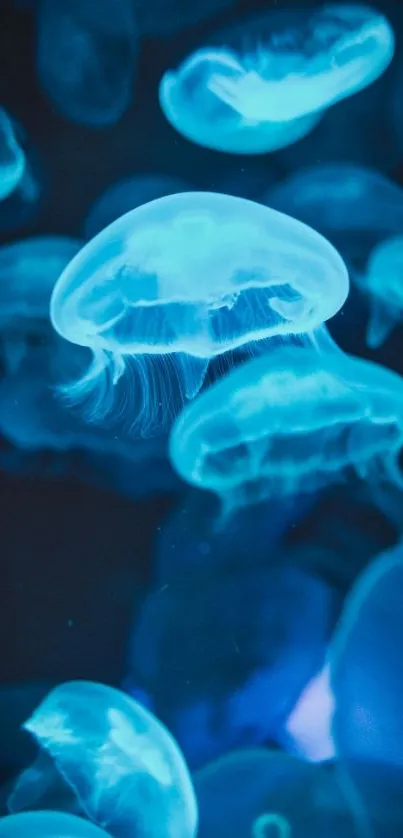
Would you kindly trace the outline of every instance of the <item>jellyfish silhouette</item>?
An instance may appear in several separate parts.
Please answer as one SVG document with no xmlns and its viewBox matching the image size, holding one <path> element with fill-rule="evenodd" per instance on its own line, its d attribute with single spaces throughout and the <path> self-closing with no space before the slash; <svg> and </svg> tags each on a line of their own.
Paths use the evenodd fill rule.
<svg viewBox="0 0 403 838">
<path fill-rule="evenodd" d="M 57 811 L 38 811 L 27 813 L 21 813 L 0 818 L 0 838 L 38 838 L 108 838 L 107 833 L 94 824 L 77 816 Z"/>
<path fill-rule="evenodd" d="M 386 18 L 377 11 L 365 6 L 332 4 L 315 10 L 266 12 L 214 37 L 212 45 L 197 50 L 175 71 L 166 72 L 160 84 L 160 104 L 167 118 L 180 133 L 201 145 L 232 153 L 259 153 L 273 151 L 296 142 L 312 130 L 328 107 L 367 86 L 382 74 L 392 59 L 394 51 L 394 37 L 392 29 Z"/>
<path fill-rule="evenodd" d="M 27 154 L 24 141 L 25 139 L 23 129 L 11 117 L 6 110 L 0 107 L 0 233 L 7 233 L 24 225 L 34 213 L 38 206 L 42 188 L 33 170 L 32 164 Z"/>
<path fill-rule="evenodd" d="M 197 829 L 197 807 L 191 780 L 182 756 L 173 738 L 154 716 L 133 700 L 117 690 L 97 683 L 81 681 L 64 683 L 51 691 L 24 726 L 43 750 L 45 756 L 19 776 L 8 800 L 9 810 L 14 813 L 32 805 L 52 783 L 63 782 L 72 792 L 85 815 L 115 836 L 193 838 Z"/>
<path fill-rule="evenodd" d="M 321 838 L 325 835 L 331 838 L 360 838 L 347 797 L 332 767 L 306 763 L 281 752 L 268 749 L 246 749 L 232 752 L 195 773 L 194 778 L 200 813 L 199 838 L 218 838 L 222 836 L 235 835 L 239 838 L 315 838 Z"/>
<path fill-rule="evenodd" d="M 116 123 L 130 104 L 138 46 L 138 32 L 131 0 L 103 0 L 102 4 L 94 0 L 59 0 L 56 4 L 51 0 L 40 0 L 37 15 L 37 70 L 41 86 L 61 113 L 73 122 L 81 123 L 94 127 L 101 127 Z"/>
<path fill-rule="evenodd" d="M 378 556 L 358 578 L 346 602 L 345 609 L 329 653 L 331 683 L 335 698 L 335 709 L 333 719 L 333 734 L 337 753 L 345 783 L 363 826 L 373 836 L 397 836 L 402 834 L 403 822 L 402 796 L 403 792 L 403 762 L 401 714 L 403 695 L 403 676 L 401 662 L 401 648 L 403 632 L 403 613 L 401 605 L 403 586 L 403 547 L 401 543 L 393 549 Z"/>
<path fill-rule="evenodd" d="M 103 229 L 124 214 L 146 203 L 168 195 L 189 191 L 189 186 L 178 178 L 155 174 L 138 174 L 115 183 L 106 190 L 95 202 L 92 206 L 85 222 L 84 231 L 85 238 L 90 239 Z"/>
<path fill-rule="evenodd" d="M 347 478 L 351 471 L 374 482 L 386 478 L 403 488 L 403 477 L 397 463 L 403 440 L 403 380 L 399 375 L 373 363 L 354 358 L 334 349 L 320 350 L 311 345 L 284 345 L 273 349 L 267 356 L 248 361 L 212 386 L 182 412 L 173 426 L 170 442 L 171 460 L 181 476 L 190 483 L 217 493 L 221 497 L 223 522 L 237 507 L 270 498 L 279 498 L 317 490 Z"/>
<path fill-rule="evenodd" d="M 311 331 L 341 308 L 348 292 L 348 275 L 340 256 L 325 239 L 293 220 L 250 201 L 225 195 L 199 192 L 169 196 L 142 206 L 120 218 L 86 245 L 65 270 L 54 288 L 50 309 L 53 326 L 64 339 L 91 348 L 94 360 L 86 375 L 64 390 L 71 401 L 90 405 L 86 415 L 93 420 L 125 414 L 136 432 L 151 434 L 170 419 L 186 399 L 192 399 L 201 388 L 211 358 L 275 335 Z M 115 392 L 121 378 L 125 385 L 120 406 Z"/>
<path fill-rule="evenodd" d="M 355 275 L 355 282 L 369 299 L 370 307 L 370 317 L 367 329 L 366 339 L 368 347 L 379 348 L 387 339 L 397 323 L 403 319 L 403 236 L 396 236 L 385 240 L 375 247 L 371 253 L 365 272 Z"/>
<path fill-rule="evenodd" d="M 7 374 L 15 372 L 30 350 L 54 341 L 49 316 L 49 306 L 51 294 L 56 281 L 63 270 L 80 248 L 81 244 L 79 240 L 62 236 L 37 236 L 0 247 L 0 351 Z"/>
</svg>

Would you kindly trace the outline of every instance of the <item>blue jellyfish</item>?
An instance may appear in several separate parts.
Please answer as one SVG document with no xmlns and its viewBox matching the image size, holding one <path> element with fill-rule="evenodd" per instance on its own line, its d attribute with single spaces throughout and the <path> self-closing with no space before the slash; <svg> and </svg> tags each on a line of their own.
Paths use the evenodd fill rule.
<svg viewBox="0 0 403 838">
<path fill-rule="evenodd" d="M 155 174 L 138 174 L 115 183 L 106 190 L 95 202 L 92 206 L 85 222 L 84 232 L 85 238 L 89 239 L 93 237 L 110 224 L 124 214 L 146 203 L 168 195 L 189 191 L 189 186 L 177 178 Z"/>
<path fill-rule="evenodd" d="M 108 838 L 107 833 L 92 823 L 74 815 L 56 811 L 35 811 L 37 812 L 21 813 L 0 818 L 0 838 L 46 838 Z"/>
<path fill-rule="evenodd" d="M 138 47 L 138 32 L 131 0 L 80 0 L 40 0 L 37 16 L 37 70 L 41 86 L 59 111 L 71 121 L 99 128 L 116 123 L 120 118 L 131 102 Z"/>
<path fill-rule="evenodd" d="M 322 838 L 326 835 L 330 838 L 358 838 L 355 820 L 348 799 L 336 774 L 331 767 L 306 763 L 281 752 L 268 749 L 241 749 L 210 764 L 194 775 L 194 779 L 200 813 L 199 838 L 217 838 L 234 835 L 238 838 L 291 838 Z"/>
<path fill-rule="evenodd" d="M 7 373 L 15 372 L 29 351 L 50 343 L 55 344 L 49 319 L 49 306 L 51 294 L 56 281 L 63 270 L 80 248 L 81 244 L 79 240 L 62 236 L 37 236 L 0 247 L 0 351 Z"/>
<path fill-rule="evenodd" d="M 0 107 L 0 233 L 8 233 L 23 226 L 30 218 L 38 208 L 42 190 L 41 186 L 26 152 L 24 133 L 21 127 L 10 116 L 4 109 Z"/>
<path fill-rule="evenodd" d="M 188 57 L 177 70 L 165 73 L 160 85 L 160 103 L 166 117 L 181 134 L 200 145 L 227 152 L 252 154 L 273 151 L 296 142 L 313 129 L 329 106 L 369 85 L 383 73 L 393 57 L 394 39 L 392 28 L 384 16 L 369 7 L 352 5 L 328 5 L 320 9 L 297 11 L 267 12 L 215 37 L 213 45 L 201 48 Z"/>
<path fill-rule="evenodd" d="M 25 168 L 25 155 L 17 139 L 12 121 L 4 109 L 0 107 L 0 201 L 2 201 L 10 195 L 18 185 L 23 177 Z"/>
<path fill-rule="evenodd" d="M 80 681 L 61 684 L 47 696 L 24 726 L 43 750 L 45 756 L 19 776 L 8 801 L 9 810 L 13 813 L 32 806 L 48 785 L 58 779 L 69 787 L 85 815 L 115 836 L 132 836 L 138 838 L 194 838 L 197 828 L 197 807 L 191 780 L 184 760 L 173 738 L 154 716 L 139 704 L 119 691 L 101 684 Z"/>
<path fill-rule="evenodd" d="M 357 811 L 361 815 L 363 827 L 373 836 L 401 835 L 403 827 L 403 731 L 401 721 L 401 709 L 403 698 L 403 675 L 401 661 L 403 626 L 402 593 L 403 589 L 403 546 L 401 542 L 394 548 L 378 556 L 359 577 L 347 600 L 343 614 L 329 653 L 331 685 L 336 700 L 332 726 L 337 756 Z"/>
<path fill-rule="evenodd" d="M 348 293 L 348 274 L 340 256 L 327 241 L 297 222 L 256 203 L 225 195 L 201 192 L 172 195 L 147 204 L 121 217 L 86 245 L 69 264 L 54 288 L 50 308 L 53 328 L 68 341 L 91 348 L 94 360 L 86 375 L 64 390 L 71 402 L 88 402 L 87 418 L 98 420 L 112 414 L 129 416 L 132 427 L 144 434 L 155 434 L 155 427 L 167 422 L 185 400 L 193 398 L 201 388 L 211 358 L 272 336 L 313 330 L 340 309 Z M 120 401 L 118 383 L 124 383 Z"/>
<path fill-rule="evenodd" d="M 266 565 L 253 566 L 253 543 L 242 567 L 236 560 L 221 566 L 217 560 L 215 571 L 209 564 L 204 573 L 200 568 L 193 574 L 184 572 L 181 579 L 157 585 L 145 602 L 135 627 L 129 650 L 128 675 L 124 686 L 134 697 L 147 696 L 147 704 L 173 733 L 192 769 L 201 767 L 222 754 L 246 745 L 257 746 L 269 741 L 282 742 L 287 720 L 306 686 L 322 666 L 339 609 L 337 594 L 317 576 L 278 559 L 278 552 L 271 553 L 267 543 Z"/>
<path fill-rule="evenodd" d="M 385 239 L 371 251 L 365 272 L 355 274 L 355 282 L 369 299 L 370 315 L 366 336 L 367 345 L 372 348 L 378 348 L 386 341 L 396 324 L 403 320 L 403 235 Z"/>
<path fill-rule="evenodd" d="M 175 422 L 170 438 L 170 455 L 173 464 L 183 479 L 196 486 L 216 492 L 222 500 L 222 521 L 242 505 L 314 491 L 346 479 L 351 471 L 363 478 L 377 482 L 385 478 L 403 488 L 403 475 L 399 470 L 398 459 L 403 441 L 403 380 L 399 375 L 373 363 L 348 356 L 335 348 L 324 351 L 313 346 L 290 344 L 275 347 L 265 356 L 248 361 L 217 382 L 183 410 Z"/>
</svg>

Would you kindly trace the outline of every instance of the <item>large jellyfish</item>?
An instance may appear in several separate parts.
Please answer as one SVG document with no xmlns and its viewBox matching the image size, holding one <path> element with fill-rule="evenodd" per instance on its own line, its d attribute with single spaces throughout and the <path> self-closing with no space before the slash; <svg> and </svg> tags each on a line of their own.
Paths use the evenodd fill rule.
<svg viewBox="0 0 403 838">
<path fill-rule="evenodd" d="M 275 347 L 266 357 L 256 358 L 244 364 L 213 385 L 179 415 L 172 430 L 170 444 L 171 460 L 181 476 L 193 485 L 216 492 L 222 500 L 222 521 L 236 508 L 265 499 L 286 497 L 316 490 L 346 479 L 350 471 L 376 482 L 385 478 L 403 487 L 403 476 L 397 463 L 403 440 L 403 379 L 395 373 L 378 365 L 346 355 L 336 348 L 323 351 L 313 346 L 293 344 Z"/>
<path fill-rule="evenodd" d="M 192 784 L 185 762 L 173 738 L 154 716 L 132 699 L 115 689 L 92 682 L 79 681 L 65 683 L 57 687 L 47 696 L 24 726 L 43 750 L 37 762 L 19 776 L 8 801 L 10 812 L 32 807 L 52 784 L 68 788 L 86 816 L 118 838 L 132 836 L 136 838 L 194 838 L 197 828 L 197 807 Z"/>
<path fill-rule="evenodd" d="M 36 838 L 108 838 L 107 833 L 94 824 L 77 816 L 57 811 L 35 811 L 37 812 L 21 813 L 0 818 L 0 838 Z"/>
<path fill-rule="evenodd" d="M 323 838 L 359 838 L 360 833 L 347 797 L 332 766 L 310 764 L 296 759 L 281 752 L 268 749 L 245 749 L 237 751 L 210 764 L 194 775 L 194 779 L 200 814 L 199 838 L 219 838 L 223 836 L 235 836 L 239 838 Z"/>
<path fill-rule="evenodd" d="M 86 124 L 95 128 L 116 123 L 130 104 L 138 46 L 138 35 L 132 0 L 77 0 L 40 0 L 37 16 L 37 69 L 41 86 L 61 113 L 74 122 Z"/>
<path fill-rule="evenodd" d="M 319 9 L 298 11 L 266 12 L 214 38 L 214 45 L 199 49 L 183 62 L 179 69 L 165 73 L 160 85 L 160 103 L 167 118 L 180 133 L 201 145 L 234 153 L 261 153 L 275 150 L 293 143 L 308 133 L 319 121 L 324 110 L 336 102 L 366 87 L 382 74 L 392 59 L 394 51 L 394 38 L 392 29 L 386 18 L 377 11 L 367 6 L 330 4 Z"/>
<path fill-rule="evenodd" d="M 49 306 L 51 294 L 56 281 L 63 270 L 80 248 L 81 242 L 77 239 L 61 236 L 37 236 L 2 246 L 0 250 L 0 351 L 7 374 L 15 372 L 29 351 L 54 341 L 49 318 Z"/>
<path fill-rule="evenodd" d="M 397 323 L 403 321 L 403 235 L 386 239 L 374 248 L 370 255 L 365 272 L 355 275 L 355 282 L 369 298 L 370 310 L 370 317 L 367 329 L 366 341 L 369 347 L 376 348 L 382 345 L 387 339 Z"/>
<path fill-rule="evenodd" d="M 115 183 L 106 190 L 95 202 L 92 206 L 85 222 L 84 232 L 85 238 L 90 239 L 122 215 L 146 203 L 168 195 L 189 191 L 189 186 L 178 178 L 155 174 L 138 174 Z"/>
<path fill-rule="evenodd" d="M 396 547 L 382 554 L 359 577 L 346 603 L 345 610 L 329 654 L 332 689 L 335 697 L 335 710 L 333 720 L 333 733 L 337 752 L 347 789 L 364 826 L 372 836 L 400 836 L 403 828 L 403 730 L 401 722 L 401 709 L 403 698 L 402 641 L 403 635 L 403 547 L 401 543 Z"/>
<path fill-rule="evenodd" d="M 51 318 L 57 333 L 71 342 L 91 348 L 94 360 L 86 375 L 64 390 L 73 403 L 87 400 L 89 417 L 98 420 L 109 412 L 130 417 L 131 426 L 143 434 L 153 434 L 156 426 L 177 412 L 177 404 L 194 397 L 203 384 L 210 358 L 275 335 L 312 331 L 341 307 L 348 293 L 348 275 L 342 259 L 329 243 L 310 229 L 259 204 L 222 194 L 201 192 L 176 194 L 151 202 L 121 217 L 85 246 L 66 269 L 55 286 L 51 302 Z M 119 382 L 125 382 L 119 405 Z"/>
<path fill-rule="evenodd" d="M 24 133 L 22 129 L 11 117 L 6 110 L 0 107 L 0 233 L 9 232 L 24 225 L 34 213 L 38 205 L 41 192 L 41 187 L 33 171 L 33 167 L 24 147 Z"/>
<path fill-rule="evenodd" d="M 147 599 L 134 631 L 125 688 L 135 696 L 147 697 L 147 703 L 173 733 L 191 767 L 200 768 L 210 760 L 239 747 L 263 745 L 267 741 L 282 743 L 288 718 L 307 685 L 322 666 L 339 611 L 339 596 L 316 575 L 278 560 L 278 553 L 266 555 L 266 564 L 259 567 L 253 565 L 254 545 L 250 533 L 250 549 L 241 567 L 235 555 L 233 564 L 210 566 L 183 574 L 181 579 L 158 585 Z"/>
</svg>

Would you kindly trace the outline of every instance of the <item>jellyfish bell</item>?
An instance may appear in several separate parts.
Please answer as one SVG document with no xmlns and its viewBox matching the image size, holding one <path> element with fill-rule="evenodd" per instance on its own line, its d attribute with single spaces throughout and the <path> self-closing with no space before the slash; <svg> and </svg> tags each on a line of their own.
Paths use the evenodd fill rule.
<svg viewBox="0 0 403 838">
<path fill-rule="evenodd" d="M 186 59 L 176 71 L 165 73 L 160 86 L 160 102 L 165 115 L 178 131 L 199 144 L 234 153 L 262 153 L 290 145 L 310 132 L 320 119 L 326 108 L 369 85 L 382 74 L 392 59 L 394 51 L 393 30 L 384 16 L 367 6 L 329 4 L 319 9 L 275 11 L 265 12 L 213 37 L 213 46 L 199 49 Z"/>
<path fill-rule="evenodd" d="M 355 276 L 355 282 L 365 295 L 369 297 L 370 303 L 370 316 L 366 334 L 367 345 L 372 348 L 378 348 L 385 342 L 394 328 L 403 318 L 403 236 L 394 236 L 386 239 L 376 246 L 371 253 L 368 262 L 366 271 Z"/>
<path fill-rule="evenodd" d="M 309 228 L 292 219 L 253 202 L 227 195 L 197 192 L 172 195 L 144 205 L 121 217 L 86 245 L 68 265 L 54 288 L 50 309 L 52 323 L 57 332 L 68 341 L 91 348 L 93 363 L 85 376 L 67 388 L 67 395 L 73 402 L 93 396 L 92 418 L 104 417 L 113 406 L 113 391 L 125 372 L 138 376 L 137 421 L 142 429 L 155 423 L 155 395 L 159 387 L 164 409 L 168 413 L 171 397 L 164 377 L 169 359 L 181 390 L 181 401 L 193 398 L 201 388 L 211 358 L 276 335 L 312 331 L 341 307 L 348 293 L 348 275 L 342 259 L 328 242 Z M 125 405 L 131 399 L 130 375 L 125 375 Z"/>
<path fill-rule="evenodd" d="M 128 835 L 147 838 L 194 838 L 197 828 L 197 806 L 192 784 L 185 762 L 174 739 L 152 714 L 136 702 L 116 689 L 92 682 L 67 682 L 57 687 L 47 696 L 24 726 L 52 762 L 51 782 L 56 772 L 73 793 L 84 814 L 115 836 Z M 8 800 L 9 811 L 16 812 L 30 806 L 36 794 L 41 794 L 47 779 L 42 763 L 33 765 L 20 775 Z"/>
<path fill-rule="evenodd" d="M 170 441 L 171 461 L 183 479 L 196 486 L 216 492 L 222 500 L 223 520 L 238 507 L 265 500 L 312 492 L 345 479 L 351 472 L 374 481 L 387 479 L 403 488 L 403 478 L 398 461 L 403 441 L 403 380 L 399 375 L 372 363 L 351 357 L 339 351 L 325 351 L 309 345 L 290 344 L 276 347 L 267 355 L 247 362 L 213 385 L 179 415 L 172 429 Z"/>
<path fill-rule="evenodd" d="M 46 810 L 9 815 L 0 819 L 0 838 L 38 838 L 108 838 L 107 833 L 94 824 L 82 818 L 63 812 Z"/>
</svg>

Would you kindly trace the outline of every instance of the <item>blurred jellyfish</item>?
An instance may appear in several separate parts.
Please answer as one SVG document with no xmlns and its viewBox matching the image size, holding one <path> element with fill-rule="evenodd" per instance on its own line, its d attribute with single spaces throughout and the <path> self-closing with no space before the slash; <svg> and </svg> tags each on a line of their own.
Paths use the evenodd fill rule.
<svg viewBox="0 0 403 838">
<path fill-rule="evenodd" d="M 37 236 L 0 247 L 0 353 L 7 374 L 16 372 L 28 352 L 54 341 L 49 318 L 49 307 L 51 294 L 56 281 L 63 270 L 80 248 L 81 244 L 79 240 L 62 236 Z"/>
<path fill-rule="evenodd" d="M 267 12 L 214 37 L 214 46 L 201 48 L 183 62 L 177 71 L 165 73 L 160 85 L 160 103 L 167 118 L 180 133 L 201 145 L 234 153 L 259 153 L 273 151 L 295 142 L 307 134 L 317 124 L 326 108 L 369 85 L 382 74 L 392 59 L 394 51 L 394 37 L 392 29 L 386 18 L 377 11 L 365 6 L 334 4 L 317 9 Z"/>
<path fill-rule="evenodd" d="M 173 194 L 189 191 L 188 185 L 177 178 L 155 174 L 138 174 L 115 183 L 106 190 L 95 202 L 92 206 L 85 222 L 84 232 L 85 238 L 90 239 L 107 226 L 126 213 L 148 202 Z"/>
<path fill-rule="evenodd" d="M 337 350 L 319 351 L 314 347 L 293 344 L 275 347 L 265 356 L 247 362 L 213 385 L 192 404 L 187 406 L 177 419 L 171 434 L 170 447 L 171 460 L 183 479 L 196 486 L 216 492 L 221 497 L 223 522 L 236 508 L 265 499 L 286 497 L 316 490 L 346 479 L 351 472 L 376 482 L 385 478 L 403 488 L 403 475 L 399 468 L 398 460 L 403 441 L 403 378 L 378 365 L 349 356 Z"/>
<path fill-rule="evenodd" d="M 355 280 L 357 284 L 369 298 L 371 311 L 366 336 L 367 345 L 372 348 L 378 348 L 385 342 L 397 323 L 403 319 L 403 236 L 397 236 L 385 240 L 375 247 L 370 256 L 366 271 L 362 274 L 357 274 Z"/>
<path fill-rule="evenodd" d="M 138 32 L 131 0 L 105 0 L 101 3 L 93 0 L 40 0 L 38 11 L 37 30 L 37 70 L 41 86 L 61 113 L 71 121 L 99 128 L 116 123 L 130 104 L 138 46 Z"/>
<path fill-rule="evenodd" d="M 286 722 L 306 686 L 322 666 L 339 611 L 339 599 L 336 593 L 317 576 L 284 562 L 277 562 L 278 553 L 266 555 L 266 566 L 248 567 L 249 556 L 244 555 L 244 565 L 216 562 L 215 572 L 208 564 L 204 575 L 200 568 L 193 574 L 184 572 L 181 580 L 158 585 L 145 602 L 141 615 L 137 619 L 129 651 L 128 674 L 124 686 L 133 696 L 147 696 L 147 704 L 173 733 L 192 769 L 201 767 L 213 759 L 236 748 L 283 741 Z"/>
<path fill-rule="evenodd" d="M 331 725 L 334 709 L 334 700 L 329 681 L 329 669 L 326 665 L 308 683 L 291 713 L 285 725 L 287 750 L 292 752 L 301 759 L 317 762 L 333 759 L 335 755 L 334 744 L 331 731 Z"/>
<path fill-rule="evenodd" d="M 39 811 L 8 816 L 0 818 L 0 838 L 36 838 L 108 838 L 107 833 L 94 824 L 74 815 L 56 811 Z"/>
<path fill-rule="evenodd" d="M 19 776 L 8 801 L 11 813 L 32 806 L 48 786 L 57 782 L 67 784 L 85 815 L 115 836 L 132 836 L 136 838 L 194 838 L 197 828 L 197 806 L 191 780 L 182 756 L 173 738 L 154 716 L 136 702 L 117 690 L 97 683 L 81 681 L 65 683 L 55 688 L 40 705 L 24 726 L 42 748 L 50 767 L 41 758 Z"/>
<path fill-rule="evenodd" d="M 24 225 L 33 214 L 38 205 L 41 192 L 41 187 L 34 174 L 31 162 L 28 158 L 23 144 L 23 131 L 4 109 L 0 107 L 0 233 L 7 233 Z"/>
<path fill-rule="evenodd" d="M 156 427 L 168 422 L 185 400 L 193 398 L 202 387 L 210 358 L 275 335 L 312 331 L 341 307 L 348 293 L 348 273 L 339 255 L 326 240 L 292 219 L 249 201 L 225 195 L 201 192 L 172 195 L 142 206 L 120 218 L 85 246 L 66 269 L 55 286 L 51 302 L 51 317 L 55 330 L 68 341 L 91 348 L 94 360 L 86 375 L 64 390 L 71 403 L 88 402 L 87 417 L 98 421 L 109 413 L 128 417 L 132 428 L 143 434 L 153 434 Z M 125 383 L 119 405 L 117 384 Z"/>
<path fill-rule="evenodd" d="M 246 749 L 237 751 L 212 763 L 194 775 L 195 786 L 199 804 L 200 821 L 198 838 L 219 838 L 223 836 L 235 836 L 239 838 L 321 838 L 351 838 L 359 836 L 349 804 L 336 775 L 331 766 L 309 764 L 277 751 L 266 749 Z"/>
<path fill-rule="evenodd" d="M 403 674 L 401 660 L 403 629 L 403 546 L 399 546 L 382 554 L 360 576 L 349 597 L 329 654 L 331 682 L 335 698 L 335 710 L 333 720 L 333 734 L 337 753 L 345 779 L 351 783 L 350 793 L 364 826 L 372 836 L 400 836 L 403 828 L 403 731 L 401 721 L 401 709 L 403 698 Z"/>
</svg>

